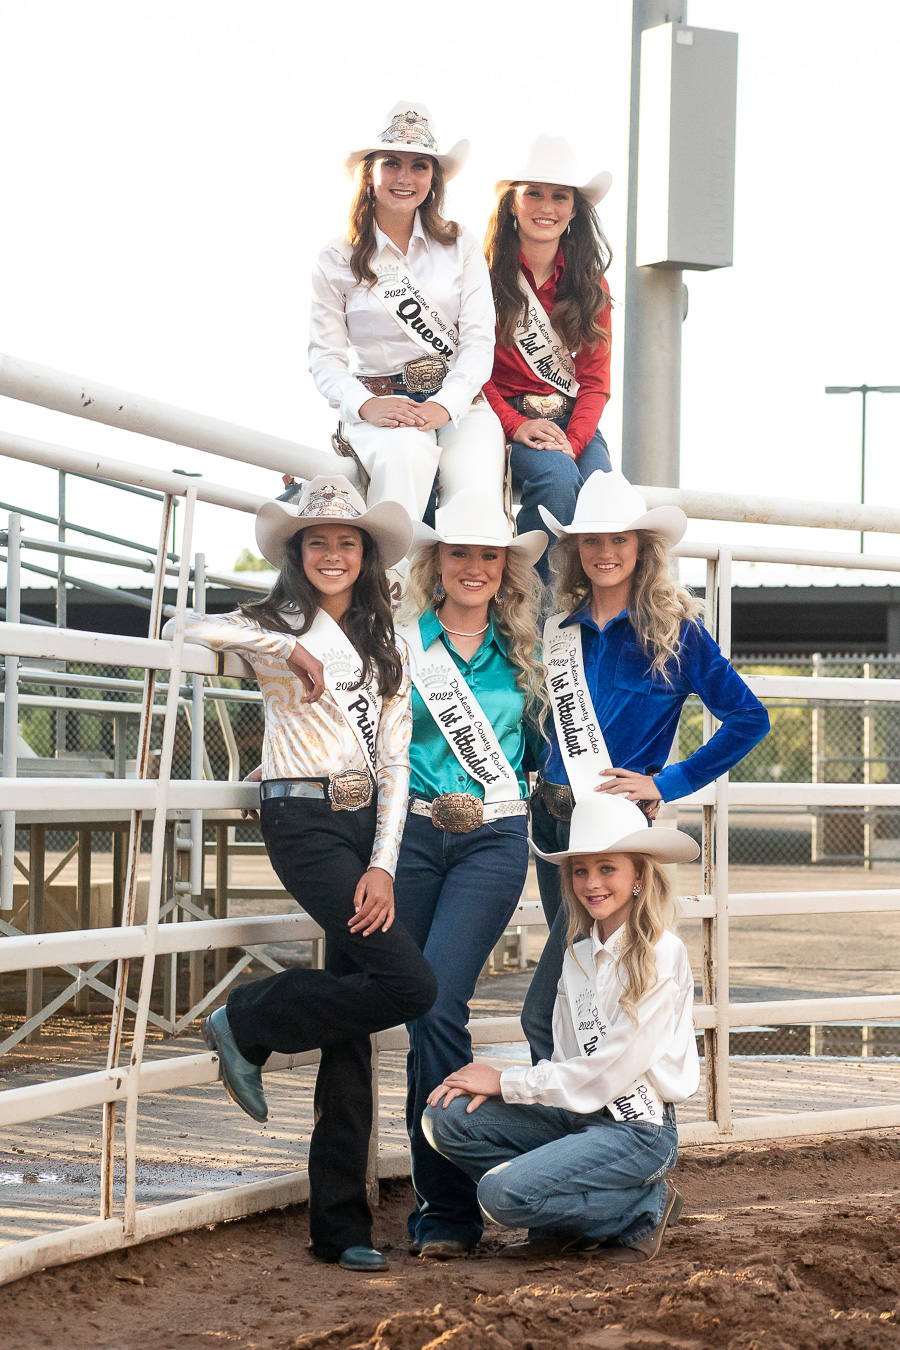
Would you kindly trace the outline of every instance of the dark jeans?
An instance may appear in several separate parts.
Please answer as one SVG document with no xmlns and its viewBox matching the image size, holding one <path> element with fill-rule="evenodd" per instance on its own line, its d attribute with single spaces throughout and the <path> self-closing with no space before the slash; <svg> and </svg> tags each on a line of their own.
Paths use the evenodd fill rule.
<svg viewBox="0 0 900 1350">
<path fill-rule="evenodd" d="M 375 829 L 375 804 L 356 812 L 333 812 L 326 802 L 291 798 L 266 801 L 261 806 L 261 827 L 269 858 L 280 881 L 326 934 L 326 970 L 293 968 L 233 990 L 227 1002 L 228 1018 L 241 1053 L 254 1064 L 263 1065 L 271 1052 L 292 1053 L 321 1049 L 314 1104 L 315 1121 L 309 1152 L 311 1242 L 316 1255 L 333 1260 L 348 1246 L 371 1244 L 371 1216 L 365 1192 L 366 1163 L 372 1120 L 370 1035 L 426 1013 L 438 992 L 434 974 L 402 923 L 364 937 L 348 929 L 356 886 L 369 865 Z"/>
<path fill-rule="evenodd" d="M 482 967 L 505 929 L 521 895 L 528 865 L 526 816 L 498 819 L 466 834 L 447 834 L 434 827 L 428 818 L 410 815 L 406 822 L 395 883 L 397 913 L 423 950 L 438 979 L 438 996 L 430 1011 L 409 1025 L 407 1124 L 410 1137 L 416 1208 L 409 1222 L 410 1235 L 421 1244 L 430 1240 L 456 1240 L 473 1247 L 484 1229 L 474 1182 L 429 1146 L 422 1132 L 421 1119 L 429 1094 L 447 1075 L 473 1059 L 467 1026 L 470 999 Z"/>
<path fill-rule="evenodd" d="M 526 530 L 547 530 L 537 506 L 544 506 L 564 525 L 570 525 L 575 511 L 575 500 L 585 480 L 598 469 L 608 474 L 612 467 L 605 441 L 599 426 L 576 460 L 572 460 L 560 450 L 534 450 L 513 440 L 510 464 L 514 489 L 521 494 L 522 505 L 516 518 L 516 534 L 524 534 Z M 550 582 L 550 565 L 545 551 L 535 565 L 545 586 Z M 569 415 L 551 418 L 564 432 L 569 424 Z"/>
<path fill-rule="evenodd" d="M 536 857 L 536 870 L 542 905 L 549 930 L 548 938 L 524 1001 L 521 1017 L 522 1027 L 530 1046 L 533 1064 L 551 1058 L 553 1049 L 552 1020 L 558 983 L 561 975 L 565 946 L 567 916 L 561 900 L 559 867 Z M 559 821 L 548 812 L 542 803 L 533 799 L 531 817 L 532 840 L 544 853 L 568 849 L 570 823 Z"/>
</svg>

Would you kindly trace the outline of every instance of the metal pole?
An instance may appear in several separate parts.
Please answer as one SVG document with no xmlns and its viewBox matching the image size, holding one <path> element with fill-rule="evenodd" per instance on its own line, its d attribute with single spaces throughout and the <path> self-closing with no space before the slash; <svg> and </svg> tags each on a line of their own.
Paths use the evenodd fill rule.
<svg viewBox="0 0 900 1350">
<path fill-rule="evenodd" d="M 5 695 L 3 725 L 3 775 L 7 778 L 17 777 L 18 735 L 19 657 L 6 655 L 5 660 Z M 21 619 L 21 554 L 22 516 L 14 512 L 9 516 L 7 530 L 7 566 L 6 609 L 8 622 L 19 623 Z M 5 810 L 0 817 L 0 846 L 3 852 L 0 861 L 0 910 L 12 910 L 14 906 L 15 846 L 15 812 Z"/>
<path fill-rule="evenodd" d="M 57 567 L 56 610 L 56 627 L 67 627 L 67 594 L 64 555 L 59 553 Z M 61 469 L 58 473 L 58 504 L 57 535 L 59 543 L 65 544 L 66 528 L 66 473 Z M 61 710 L 56 713 L 55 726 L 56 752 L 58 757 L 66 751 L 67 713 Z M 57 686 L 58 697 L 66 697 L 66 686 Z M 57 667 L 64 671 L 66 662 L 57 662 Z"/>
<path fill-rule="evenodd" d="M 865 467 L 866 445 L 866 403 L 868 387 L 864 384 L 861 388 L 862 398 L 862 424 L 861 447 L 861 495 L 860 499 L 861 505 L 865 505 L 865 480 L 866 472 Z M 864 553 L 864 533 L 860 532 L 860 552 Z"/>
<path fill-rule="evenodd" d="M 190 776 L 192 780 L 202 780 L 204 775 L 204 677 L 195 673 L 192 677 L 191 739 L 191 757 Z M 203 840 L 204 836 L 203 811 L 191 811 L 190 820 L 190 859 L 189 878 L 192 902 L 199 908 L 203 905 L 204 858 Z M 194 1007 L 203 998 L 205 961 L 204 952 L 194 952 L 190 958 L 190 985 L 189 1006 Z M 206 613 L 206 599 L 205 554 L 197 553 L 194 559 L 193 592 L 193 609 L 199 613 Z"/>
<path fill-rule="evenodd" d="M 633 9 L 624 340 L 624 392 L 622 445 L 622 470 L 631 482 L 662 487 L 678 487 L 680 479 L 681 330 L 685 312 L 685 292 L 681 270 L 636 266 L 637 184 L 638 180 L 641 32 L 669 21 L 687 22 L 686 0 L 673 6 L 669 0 L 634 0 Z"/>
<path fill-rule="evenodd" d="M 729 776 L 725 774 L 716 780 L 715 875 L 716 921 L 716 1062 L 717 1122 L 720 1134 L 726 1137 L 734 1132 L 730 1091 L 730 1021 L 729 1014 L 730 992 L 729 929 Z M 723 654 L 730 659 L 732 622 L 731 569 L 731 551 L 723 547 L 720 551 L 718 566 L 718 641 Z"/>
</svg>

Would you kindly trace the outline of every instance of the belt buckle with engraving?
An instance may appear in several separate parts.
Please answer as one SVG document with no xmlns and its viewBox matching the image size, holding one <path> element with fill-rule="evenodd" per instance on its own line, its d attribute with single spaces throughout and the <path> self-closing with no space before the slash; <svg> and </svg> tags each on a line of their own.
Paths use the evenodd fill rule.
<svg viewBox="0 0 900 1350">
<path fill-rule="evenodd" d="M 566 410 L 566 402 L 563 395 L 556 393 L 545 395 L 540 395 L 533 393 L 523 394 L 522 409 L 527 418 L 533 419 L 542 418 L 551 420 L 563 416 Z"/>
<path fill-rule="evenodd" d="M 370 777 L 365 771 L 349 769 L 330 777 L 329 785 L 329 799 L 332 810 L 356 811 L 368 805 L 372 798 L 372 786 Z"/>
<path fill-rule="evenodd" d="M 409 393 L 427 393 L 436 392 L 441 386 L 447 370 L 447 363 L 443 357 L 435 355 L 418 358 L 406 363 L 402 372 L 403 383 Z"/>
<path fill-rule="evenodd" d="M 555 818 L 564 822 L 571 820 L 574 807 L 574 796 L 571 786 L 551 783 L 542 780 L 541 794 L 544 805 L 550 814 Z"/>
<path fill-rule="evenodd" d="M 460 793 L 448 793 L 434 799 L 431 805 L 431 818 L 433 825 L 445 832 L 454 833 L 466 833 L 480 827 L 483 822 L 483 804 L 482 800 L 470 794 Z"/>
</svg>

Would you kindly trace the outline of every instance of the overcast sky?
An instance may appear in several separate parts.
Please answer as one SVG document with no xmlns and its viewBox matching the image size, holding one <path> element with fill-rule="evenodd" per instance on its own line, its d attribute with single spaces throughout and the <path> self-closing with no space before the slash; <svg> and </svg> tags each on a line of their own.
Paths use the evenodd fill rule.
<svg viewBox="0 0 900 1350">
<path fill-rule="evenodd" d="M 335 419 L 306 371 L 308 279 L 317 250 L 344 227 L 350 187 L 341 167 L 347 149 L 370 140 L 397 97 L 429 103 L 443 148 L 462 135 L 472 140 L 472 158 L 449 192 L 449 212 L 482 236 L 496 178 L 517 174 L 526 142 L 541 132 L 566 135 L 577 148 L 587 178 L 604 168 L 615 176 L 601 213 L 616 256 L 609 278 L 614 297 L 622 302 L 631 6 L 624 0 L 574 0 L 555 14 L 533 0 L 392 8 L 345 0 L 340 6 L 259 0 L 0 0 L 0 124 L 4 129 L 0 245 L 0 350 L 325 449 Z M 860 397 L 825 397 L 825 384 L 900 383 L 897 263 L 897 150 L 900 7 L 894 1 L 689 0 L 690 23 L 739 32 L 735 266 L 719 272 L 685 274 L 692 301 L 684 332 L 682 486 L 840 500 L 858 500 Z M 0 399 L 0 429 L 129 459 L 202 471 L 207 478 L 274 495 L 278 479 L 257 469 Z M 900 396 L 869 397 L 868 500 L 900 499 Z M 204 507 L 198 537 L 212 567 L 228 568 L 252 538 L 252 519 Z M 2 500 L 53 509 L 53 476 L 4 460 Z M 620 453 L 622 308 L 614 321 L 614 392 L 602 423 L 616 464 Z M 843 532 L 753 530 L 754 538 L 853 550 L 855 537 Z M 73 486 L 74 516 L 112 514 L 93 488 Z M 714 527 L 697 522 L 692 537 L 747 537 L 751 527 Z M 156 534 L 149 507 L 137 505 L 131 529 L 150 542 Z M 896 540 L 872 538 L 872 550 L 896 548 Z"/>
</svg>

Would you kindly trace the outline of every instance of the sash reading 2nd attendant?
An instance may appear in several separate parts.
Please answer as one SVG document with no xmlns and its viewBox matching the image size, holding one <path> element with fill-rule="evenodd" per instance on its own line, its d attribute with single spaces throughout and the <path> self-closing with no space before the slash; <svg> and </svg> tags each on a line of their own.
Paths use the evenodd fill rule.
<svg viewBox="0 0 900 1350">
<path fill-rule="evenodd" d="M 576 377 L 573 359 L 562 339 L 553 328 L 550 318 L 521 270 L 518 275 L 519 285 L 526 295 L 527 306 L 524 316 L 520 313 L 514 332 L 514 341 L 521 355 L 536 376 L 562 394 L 575 398 L 580 387 Z"/>
<path fill-rule="evenodd" d="M 376 771 L 376 739 L 382 704 L 381 694 L 371 681 L 354 688 L 361 676 L 362 664 L 359 655 L 340 626 L 320 608 L 311 626 L 302 636 L 302 645 L 323 663 L 325 685 L 338 706 L 362 751 L 367 765 L 374 778 Z"/>
<path fill-rule="evenodd" d="M 418 621 L 398 626 L 397 631 L 406 641 L 409 650 L 412 682 L 456 758 L 469 775 L 484 788 L 484 799 L 487 804 L 519 800 L 521 795 L 517 778 L 502 749 L 491 724 L 455 663 L 438 636 L 425 653 Z"/>
</svg>

